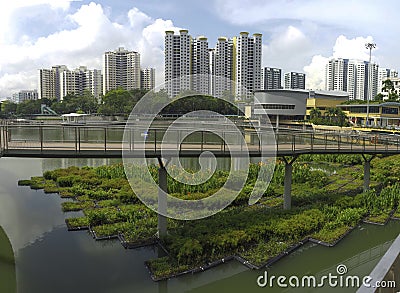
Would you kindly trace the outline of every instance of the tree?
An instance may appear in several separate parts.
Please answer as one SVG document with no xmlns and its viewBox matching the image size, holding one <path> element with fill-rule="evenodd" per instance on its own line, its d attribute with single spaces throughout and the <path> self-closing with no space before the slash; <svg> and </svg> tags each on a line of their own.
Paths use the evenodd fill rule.
<svg viewBox="0 0 400 293">
<path fill-rule="evenodd" d="M 337 112 L 336 108 L 330 107 L 332 108 L 327 108 L 325 114 L 326 118 L 328 118 L 330 123 L 332 123 L 333 118 L 336 116 Z"/>
<path fill-rule="evenodd" d="M 346 125 L 347 123 L 348 116 L 347 118 L 347 116 L 342 109 L 338 108 L 335 109 L 337 109 L 336 114 L 338 121 L 338 125 L 342 127 Z"/>
<path fill-rule="evenodd" d="M 382 82 L 383 88 L 382 86 L 382 91 L 384 92 L 388 92 L 388 101 L 397 101 L 399 98 L 399 96 L 396 91 L 393 83 L 390 79 L 386 79 L 386 80 Z"/>
<path fill-rule="evenodd" d="M 2 116 L 4 116 L 8 117 L 16 113 L 17 108 L 17 104 L 10 101 L 3 101 L 1 105 L 1 111 Z"/>
<path fill-rule="evenodd" d="M 106 93 L 102 98 L 101 104 L 98 109 L 98 112 L 105 115 L 127 115 L 132 111 L 136 104 L 147 92 L 146 90 L 136 89 L 128 91 L 121 88 L 113 90 Z"/>
<path fill-rule="evenodd" d="M 319 118 L 322 116 L 321 111 L 320 112 L 319 108 L 314 108 L 310 110 L 310 118 L 311 120 Z"/>
<path fill-rule="evenodd" d="M 378 93 L 374 98 L 374 100 L 372 101 L 381 103 L 383 101 L 383 97 L 384 97 L 382 93 Z"/>
</svg>

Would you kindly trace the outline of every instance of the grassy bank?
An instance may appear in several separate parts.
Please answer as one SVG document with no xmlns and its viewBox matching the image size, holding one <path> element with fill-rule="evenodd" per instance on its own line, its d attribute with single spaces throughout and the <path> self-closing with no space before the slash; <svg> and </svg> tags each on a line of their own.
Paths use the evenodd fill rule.
<svg viewBox="0 0 400 293">
<path fill-rule="evenodd" d="M 0 292 L 9 293 L 16 292 L 16 280 L 15 263 L 13 250 L 10 242 L 7 236 L 2 227 L 0 227 Z"/>
</svg>

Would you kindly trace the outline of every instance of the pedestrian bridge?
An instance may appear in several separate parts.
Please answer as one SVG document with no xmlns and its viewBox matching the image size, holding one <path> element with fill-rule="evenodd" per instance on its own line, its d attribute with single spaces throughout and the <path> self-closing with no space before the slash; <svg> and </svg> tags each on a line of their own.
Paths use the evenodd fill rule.
<svg viewBox="0 0 400 293">
<path fill-rule="evenodd" d="M 270 130 L 266 132 L 260 130 L 261 136 L 253 129 L 243 127 L 240 133 L 223 129 L 219 136 L 204 130 L 197 131 L 181 141 L 181 137 L 185 131 L 181 129 L 174 130 L 171 137 L 175 139 L 163 143 L 163 137 L 167 128 L 151 128 L 147 130 L 135 126 L 127 127 L 122 126 L 52 125 L 11 124 L 0 126 L 1 153 L 2 157 L 62 157 L 77 158 L 81 157 L 92 158 L 117 158 L 122 156 L 122 149 L 132 157 L 144 155 L 149 158 L 159 158 L 163 156 L 196 157 L 206 151 L 210 152 L 217 157 L 240 157 L 244 156 L 257 157 L 277 156 L 278 157 L 295 156 L 303 154 L 383 154 L 390 155 L 400 153 L 400 136 L 388 134 L 329 132 L 325 131 L 302 131 L 291 129 L 280 129 L 274 133 Z"/>
<path fill-rule="evenodd" d="M 238 127 L 239 131 L 231 131 L 221 126 L 217 135 L 211 131 L 198 126 L 193 129 L 176 128 L 169 133 L 169 138 L 165 142 L 166 127 L 153 127 L 146 129 L 136 125 L 118 126 L 67 125 L 25 124 L 8 124 L 0 126 L 0 140 L 1 156 L 6 157 L 74 158 L 121 158 L 122 154 L 132 157 L 138 157 L 157 158 L 160 164 L 159 173 L 160 190 L 167 190 L 167 172 L 162 159 L 175 156 L 184 157 L 198 157 L 206 151 L 217 157 L 280 157 L 285 163 L 284 194 L 284 209 L 291 209 L 291 198 L 292 164 L 300 154 L 361 154 L 364 159 L 364 190 L 369 189 L 370 179 L 370 162 L 374 156 L 380 154 L 389 155 L 400 154 L 400 136 L 395 135 L 352 132 L 304 131 L 292 129 L 264 129 L 260 127 L 256 129 L 243 125 Z M 159 235 L 165 235 L 167 222 L 165 216 L 159 215 Z M 167 205 L 159 197 L 159 205 Z M 192 131 L 190 135 L 185 134 Z"/>
</svg>

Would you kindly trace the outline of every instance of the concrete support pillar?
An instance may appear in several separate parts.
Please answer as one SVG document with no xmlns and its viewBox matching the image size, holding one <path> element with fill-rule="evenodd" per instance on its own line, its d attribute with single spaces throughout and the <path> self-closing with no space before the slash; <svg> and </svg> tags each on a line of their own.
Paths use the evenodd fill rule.
<svg viewBox="0 0 400 293">
<path fill-rule="evenodd" d="M 364 192 L 369 190 L 370 180 L 370 162 L 369 160 L 365 160 L 364 163 L 364 181 L 363 188 Z"/>
<path fill-rule="evenodd" d="M 291 208 L 291 192 L 292 178 L 292 174 L 293 166 L 292 165 L 297 158 L 298 157 L 294 157 L 290 160 L 289 160 L 285 157 L 282 158 L 285 163 L 284 186 L 284 192 L 283 197 L 284 201 L 283 206 L 284 210 L 290 210 Z"/>
<path fill-rule="evenodd" d="M 166 236 L 167 232 L 167 218 L 162 214 L 166 214 L 167 210 L 167 171 L 161 159 L 159 158 L 158 180 L 159 180 L 158 203 L 158 234 L 159 238 Z"/>
<path fill-rule="evenodd" d="M 364 160 L 364 179 L 363 190 L 364 192 L 369 190 L 370 189 L 369 184 L 370 186 L 370 163 L 374 156 L 372 156 L 369 158 L 368 158 L 364 155 L 362 155 L 362 156 Z"/>
<path fill-rule="evenodd" d="M 290 210 L 291 208 L 291 194 L 292 174 L 292 165 L 286 162 L 285 165 L 284 187 L 284 206 L 283 204 L 284 210 Z"/>
<path fill-rule="evenodd" d="M 278 133 L 279 125 L 279 116 L 277 113 L 276 118 L 276 130 Z"/>
</svg>

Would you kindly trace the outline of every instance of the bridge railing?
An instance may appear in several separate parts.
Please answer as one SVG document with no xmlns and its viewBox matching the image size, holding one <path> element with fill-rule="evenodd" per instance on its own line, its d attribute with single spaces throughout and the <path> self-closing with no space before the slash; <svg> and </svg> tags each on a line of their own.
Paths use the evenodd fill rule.
<svg viewBox="0 0 400 293">
<path fill-rule="evenodd" d="M 151 128 L 147 131 L 139 126 L 126 127 L 122 126 L 107 126 L 77 125 L 73 126 L 59 125 L 22 125 L 14 124 L 12 125 L 1 125 L 0 140 L 1 151 L 18 150 L 44 151 L 53 150 L 65 150 L 78 152 L 85 151 L 119 151 L 123 148 L 133 150 L 142 148 L 148 151 L 160 152 L 161 149 L 175 151 L 207 151 L 217 152 L 228 155 L 230 151 L 242 151 L 247 147 L 249 151 L 254 153 L 276 149 L 278 153 L 299 153 L 312 151 L 317 152 L 329 151 L 348 152 L 398 152 L 400 145 L 399 136 L 391 135 L 304 131 L 281 129 L 275 133 L 260 131 L 261 135 L 254 130 L 249 129 L 238 132 L 223 130 L 220 135 L 207 131 L 197 131 L 184 138 L 185 129 L 171 130 L 169 142 L 164 142 L 165 128 Z"/>
</svg>

